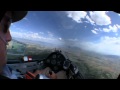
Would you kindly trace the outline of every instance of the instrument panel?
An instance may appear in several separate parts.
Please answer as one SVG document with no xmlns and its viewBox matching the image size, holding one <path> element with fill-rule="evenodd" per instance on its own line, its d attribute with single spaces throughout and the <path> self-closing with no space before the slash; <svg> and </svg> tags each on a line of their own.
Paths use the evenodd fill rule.
<svg viewBox="0 0 120 90">
<path fill-rule="evenodd" d="M 63 69 L 63 64 L 66 59 L 65 58 L 61 53 L 55 53 L 57 52 L 50 54 L 46 59 L 44 63 L 47 65 L 45 66 L 49 66 L 53 71 L 57 72 L 62 69 Z"/>
</svg>

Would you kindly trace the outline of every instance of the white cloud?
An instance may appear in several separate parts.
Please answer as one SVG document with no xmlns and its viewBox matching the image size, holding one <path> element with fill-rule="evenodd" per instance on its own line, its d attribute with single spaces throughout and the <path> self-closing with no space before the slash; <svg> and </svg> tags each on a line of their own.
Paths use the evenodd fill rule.
<svg viewBox="0 0 120 90">
<path fill-rule="evenodd" d="M 120 25 L 116 24 L 117 28 L 120 29 Z"/>
<path fill-rule="evenodd" d="M 90 12 L 90 16 L 93 21 L 98 25 L 107 25 L 111 24 L 111 20 L 109 16 L 106 14 L 108 12 L 104 11 L 92 11 L 94 12 L 90 11 L 89 14 Z"/>
<path fill-rule="evenodd" d="M 91 23 L 92 25 L 96 25 L 94 24 L 99 25 L 110 25 L 111 23 L 111 19 L 110 18 L 106 13 L 110 12 L 108 11 L 92 11 L 94 12 L 90 11 L 89 14 L 90 12 L 90 18 L 87 14 L 87 12 L 83 11 L 66 11 L 68 17 L 71 18 L 78 23 L 82 23 L 82 19 L 86 18 L 88 21 L 83 21 L 87 23 Z"/>
<path fill-rule="evenodd" d="M 82 49 L 84 47 L 88 47 L 86 48 L 84 48 L 84 49 L 92 51 L 101 53 L 105 54 L 116 55 L 120 55 L 120 37 L 114 37 L 104 36 L 106 37 L 101 37 L 100 41 L 98 43 L 92 42 L 84 42 L 80 43 L 79 47 L 81 44 Z"/>
<path fill-rule="evenodd" d="M 87 14 L 85 11 L 66 11 L 68 17 L 71 18 L 78 23 L 79 23 L 83 22 L 81 20 L 83 17 L 84 19 Z"/>
<path fill-rule="evenodd" d="M 98 31 L 100 30 L 96 28 L 93 30 Z"/>
<path fill-rule="evenodd" d="M 117 32 L 118 30 L 119 28 L 120 30 L 120 25 L 117 24 L 113 26 L 109 25 L 109 28 L 103 28 L 103 31 L 106 32 Z"/>
<path fill-rule="evenodd" d="M 108 28 L 103 28 L 103 31 L 106 32 L 110 32 L 112 30 Z"/>
<path fill-rule="evenodd" d="M 11 23 L 10 29 L 12 27 L 16 28 L 16 25 L 13 23 Z"/>
<path fill-rule="evenodd" d="M 101 41 L 107 44 L 116 44 L 118 41 L 120 45 L 120 37 L 114 37 L 104 36 L 106 37 L 101 37 Z"/>
<path fill-rule="evenodd" d="M 96 25 L 93 23 L 95 23 L 87 14 L 86 18 L 92 25 Z"/>
<path fill-rule="evenodd" d="M 62 40 L 62 38 L 59 38 L 59 40 Z"/>
<path fill-rule="evenodd" d="M 112 26 L 108 26 L 110 27 L 108 28 L 114 32 L 117 32 L 118 30 L 117 26 L 115 24 L 112 28 Z"/>
<path fill-rule="evenodd" d="M 90 30 L 93 32 L 91 33 L 98 34 L 95 30 Z"/>
<path fill-rule="evenodd" d="M 53 33 L 52 33 L 48 31 L 49 32 L 47 32 L 50 37 L 53 37 L 54 36 Z"/>
<path fill-rule="evenodd" d="M 87 28 L 87 26 L 83 26 L 86 28 Z"/>
<path fill-rule="evenodd" d="M 43 35 L 45 33 L 42 32 L 40 32 L 38 33 Z"/>
<path fill-rule="evenodd" d="M 11 27 L 12 26 L 15 24 L 11 23 Z"/>
<path fill-rule="evenodd" d="M 38 33 L 30 32 L 32 31 L 26 32 L 17 32 L 11 31 L 11 34 L 13 37 L 26 39 L 31 40 L 40 41 L 52 43 L 60 44 L 61 42 L 56 39 L 56 38 L 48 36 L 47 37 L 43 36 Z"/>
<path fill-rule="evenodd" d="M 114 34 L 117 36 L 118 36 L 118 33 Z"/>
<path fill-rule="evenodd" d="M 84 21 L 85 23 L 89 23 L 89 21 Z"/>
<path fill-rule="evenodd" d="M 99 30 L 100 32 L 100 27 L 99 29 L 95 28 L 93 29 L 95 30 L 90 30 L 93 32 L 91 33 L 98 34 Z"/>
<path fill-rule="evenodd" d="M 70 41 L 74 42 L 75 40 L 75 42 L 79 40 L 77 39 L 67 39 Z"/>
<path fill-rule="evenodd" d="M 120 14 L 117 15 L 120 16 Z"/>
<path fill-rule="evenodd" d="M 23 19 L 28 21 L 28 18 L 24 17 L 26 18 L 23 18 Z"/>
</svg>

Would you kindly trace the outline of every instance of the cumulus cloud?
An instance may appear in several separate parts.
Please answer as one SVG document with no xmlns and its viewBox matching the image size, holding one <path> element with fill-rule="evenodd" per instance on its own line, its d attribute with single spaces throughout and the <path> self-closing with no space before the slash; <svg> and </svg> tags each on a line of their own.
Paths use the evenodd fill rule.
<svg viewBox="0 0 120 90">
<path fill-rule="evenodd" d="M 92 31 L 91 29 L 92 33 L 97 34 L 101 31 L 104 31 L 100 29 L 102 28 L 94 28 Z"/>
<path fill-rule="evenodd" d="M 92 11 L 94 12 L 90 11 L 89 14 L 90 12 L 90 18 L 98 25 L 107 25 L 111 24 L 111 20 L 109 16 L 106 14 L 108 12 L 104 11 Z"/>
<path fill-rule="evenodd" d="M 117 32 L 118 30 L 119 28 L 120 30 L 120 25 L 117 24 L 112 26 L 110 24 L 108 28 L 103 28 L 103 31 L 106 32 Z"/>
<path fill-rule="evenodd" d="M 100 30 L 96 28 L 93 30 L 98 31 Z"/>
<path fill-rule="evenodd" d="M 90 30 L 93 32 L 91 33 L 98 34 L 95 30 Z"/>
<path fill-rule="evenodd" d="M 80 43 L 80 45 L 78 46 L 80 46 L 84 49 L 92 51 L 97 52 L 104 54 L 115 55 L 119 55 L 120 57 L 120 37 L 114 37 L 104 36 L 106 37 L 101 37 L 100 41 L 98 43 L 92 42 L 84 42 Z M 83 48 L 83 47 L 87 47 L 88 48 Z"/>
<path fill-rule="evenodd" d="M 81 20 L 83 17 L 84 19 L 87 14 L 85 11 L 66 11 L 68 17 L 71 18 L 78 23 L 79 23 L 83 22 Z"/>
<path fill-rule="evenodd" d="M 103 31 L 106 32 L 110 32 L 112 30 L 108 28 L 103 28 Z"/>
<path fill-rule="evenodd" d="M 86 18 L 92 25 L 96 25 L 93 23 L 95 23 L 87 14 Z"/>
<path fill-rule="evenodd" d="M 82 19 L 86 19 L 85 18 L 88 20 L 83 22 L 90 23 L 93 25 L 97 24 L 95 25 L 102 25 L 100 26 L 105 25 L 110 25 L 111 23 L 111 19 L 110 18 L 106 13 L 110 12 L 108 11 L 89 11 L 90 15 L 89 17 L 87 14 L 87 12 L 83 11 L 66 11 L 68 17 L 71 18 L 78 23 L 82 23 Z"/>
<path fill-rule="evenodd" d="M 116 24 L 117 28 L 120 29 L 120 25 Z"/>
</svg>

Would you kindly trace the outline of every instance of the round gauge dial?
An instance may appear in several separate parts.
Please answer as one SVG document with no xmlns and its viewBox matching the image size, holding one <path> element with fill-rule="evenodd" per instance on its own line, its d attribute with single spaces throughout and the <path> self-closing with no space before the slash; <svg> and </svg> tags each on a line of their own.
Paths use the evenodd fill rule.
<svg viewBox="0 0 120 90">
<path fill-rule="evenodd" d="M 54 59 L 52 59 L 51 62 L 52 65 L 55 65 L 56 64 L 56 60 Z"/>
<path fill-rule="evenodd" d="M 57 55 L 57 58 L 60 58 L 61 55 Z"/>
<path fill-rule="evenodd" d="M 57 64 L 58 65 L 60 66 L 61 65 L 61 61 L 58 61 Z"/>
<path fill-rule="evenodd" d="M 54 54 L 52 58 L 55 59 L 56 58 L 56 54 L 55 56 Z"/>
</svg>

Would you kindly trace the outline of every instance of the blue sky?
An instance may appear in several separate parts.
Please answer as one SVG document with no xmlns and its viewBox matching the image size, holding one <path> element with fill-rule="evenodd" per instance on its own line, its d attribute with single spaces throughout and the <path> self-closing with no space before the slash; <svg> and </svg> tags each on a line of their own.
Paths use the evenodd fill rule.
<svg viewBox="0 0 120 90">
<path fill-rule="evenodd" d="M 10 28 L 11 33 L 13 37 L 16 37 L 23 38 L 31 40 L 47 42 L 52 43 L 56 43 L 59 45 L 70 45 L 75 46 L 88 50 L 106 54 L 119 55 L 120 55 L 120 34 L 119 36 L 120 30 L 120 15 L 114 12 L 110 11 L 66 11 L 29 11 L 26 17 L 22 20 L 18 22 L 12 24 Z"/>
</svg>

